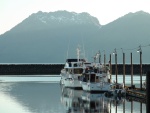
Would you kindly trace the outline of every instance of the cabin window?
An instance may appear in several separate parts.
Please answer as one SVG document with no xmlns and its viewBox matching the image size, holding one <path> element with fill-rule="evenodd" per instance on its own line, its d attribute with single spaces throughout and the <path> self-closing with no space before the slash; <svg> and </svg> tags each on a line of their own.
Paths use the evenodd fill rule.
<svg viewBox="0 0 150 113">
<path fill-rule="evenodd" d="M 69 69 L 69 73 L 72 73 L 72 69 Z"/>
<path fill-rule="evenodd" d="M 83 70 L 84 69 L 74 69 L 74 74 L 82 74 Z"/>
<path fill-rule="evenodd" d="M 84 75 L 83 80 L 83 82 L 87 82 L 87 79 Z"/>
<path fill-rule="evenodd" d="M 88 76 L 87 79 L 88 80 L 90 80 Z"/>
<path fill-rule="evenodd" d="M 100 74 L 102 74 L 102 71 L 100 71 Z"/>
<path fill-rule="evenodd" d="M 89 80 L 89 76 L 85 75 L 83 77 L 85 81 L 88 81 Z"/>
<path fill-rule="evenodd" d="M 96 69 L 94 69 L 94 72 L 97 73 L 99 71 Z"/>
<path fill-rule="evenodd" d="M 74 67 L 77 67 L 77 64 L 74 64 Z"/>
<path fill-rule="evenodd" d="M 71 63 L 69 63 L 69 67 L 71 67 Z"/>
<path fill-rule="evenodd" d="M 91 74 L 90 82 L 95 82 L 95 75 L 93 74 Z"/>
<path fill-rule="evenodd" d="M 95 102 L 91 101 L 93 102 L 90 102 L 90 107 L 91 109 L 95 109 L 96 107 Z"/>
<path fill-rule="evenodd" d="M 84 82 L 88 82 L 89 78 L 89 76 L 83 76 L 83 80 Z"/>
<path fill-rule="evenodd" d="M 99 76 L 96 76 L 96 82 L 99 82 Z"/>
<path fill-rule="evenodd" d="M 68 69 L 66 69 L 66 72 L 68 72 Z"/>
<path fill-rule="evenodd" d="M 79 75 L 78 78 L 79 82 L 81 79 L 81 77 Z"/>
</svg>

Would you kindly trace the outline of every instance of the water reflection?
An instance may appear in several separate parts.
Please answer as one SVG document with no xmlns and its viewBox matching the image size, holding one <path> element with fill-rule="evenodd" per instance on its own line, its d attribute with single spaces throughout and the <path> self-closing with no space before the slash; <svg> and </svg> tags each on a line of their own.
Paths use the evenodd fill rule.
<svg viewBox="0 0 150 113">
<path fill-rule="evenodd" d="M 83 92 L 82 99 L 83 103 L 82 101 L 83 107 L 82 105 L 83 109 L 83 112 L 92 113 L 102 112 L 103 113 L 109 113 L 110 107 L 109 108 L 110 104 L 110 99 L 105 97 L 104 94 L 92 94 L 87 92 Z"/>
<path fill-rule="evenodd" d="M 25 82 L 23 83 L 0 83 L 0 112 L 5 113 L 44 113 L 60 113 L 60 111 L 65 112 L 63 107 L 60 102 L 60 97 L 61 93 L 60 88 L 58 83 L 39 83 Z"/>
<path fill-rule="evenodd" d="M 104 95 L 104 93 L 91 93 L 80 90 L 78 90 L 67 88 L 62 87 L 62 92 L 61 101 L 65 108 L 67 112 L 68 113 L 80 113 L 78 112 L 83 113 L 111 113 L 112 109 L 111 107 L 115 106 L 115 107 L 119 106 L 124 103 L 125 99 L 120 97 L 121 98 L 115 97 L 111 97 L 109 98 Z"/>
<path fill-rule="evenodd" d="M 103 113 L 146 113 L 146 105 L 147 104 L 136 101 L 135 102 L 135 98 L 127 98 L 111 97 L 107 97 L 106 98 L 104 94 L 94 94 L 82 91 L 83 90 L 75 90 L 67 88 L 60 88 L 60 87 L 59 83 L 35 82 L 5 82 L 0 82 L 0 113 L 72 113 L 98 113 L 96 112 Z"/>
<path fill-rule="evenodd" d="M 81 99 L 82 90 L 75 90 L 67 88 L 62 87 L 61 104 L 62 103 L 63 104 L 67 112 L 67 113 L 71 113 L 69 112 L 73 111 L 77 113 L 81 111 L 81 101 L 80 103 Z"/>
</svg>

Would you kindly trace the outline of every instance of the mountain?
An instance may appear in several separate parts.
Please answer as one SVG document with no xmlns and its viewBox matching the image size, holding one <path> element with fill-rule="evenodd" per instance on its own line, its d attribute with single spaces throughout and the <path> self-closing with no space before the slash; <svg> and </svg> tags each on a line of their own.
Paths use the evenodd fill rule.
<svg viewBox="0 0 150 113">
<path fill-rule="evenodd" d="M 59 11 L 46 13 L 40 11 L 31 15 L 13 28 L 9 31 L 2 35 L 0 35 L 0 62 L 3 63 L 63 63 L 67 56 L 67 50 L 68 52 L 68 57 L 76 57 L 76 49 L 78 45 L 81 45 L 82 50 L 85 54 L 89 60 L 92 60 L 92 56 L 99 50 L 103 56 L 105 50 L 108 62 L 109 58 L 109 54 L 111 54 L 115 48 L 117 48 L 118 58 L 118 62 L 122 63 L 122 58 L 121 47 L 126 54 L 126 60 L 129 64 L 130 60 L 130 52 L 133 52 L 134 56 L 133 61 L 139 64 L 139 55 L 135 52 L 139 45 L 148 45 L 150 42 L 150 31 L 149 33 L 150 25 L 150 14 L 145 12 L 141 11 L 134 13 L 129 13 L 106 25 L 100 25 L 98 19 L 94 17 L 87 13 L 79 13 L 64 11 Z M 150 54 L 149 51 L 149 47 L 142 47 L 143 55 L 143 62 L 150 63 L 149 58 Z M 114 60 L 114 58 L 111 59 Z"/>
<path fill-rule="evenodd" d="M 79 13 L 63 11 L 52 12 L 48 13 L 39 11 L 39 12 L 36 13 L 31 15 L 22 22 L 13 28 L 10 32 L 15 33 L 17 33 L 39 31 L 41 32 L 41 30 L 49 30 L 65 28 L 77 26 L 90 26 L 90 25 L 94 27 L 100 27 L 99 20 L 98 22 L 97 18 L 91 16 L 90 14 L 86 13 Z"/>
<path fill-rule="evenodd" d="M 141 11 L 134 13 L 130 13 L 104 26 L 103 25 L 103 29 L 100 31 L 107 37 L 112 38 L 113 38 L 114 44 L 117 39 L 120 42 L 118 43 L 123 43 L 128 42 L 129 45 L 127 46 L 134 44 L 133 47 L 135 47 L 135 44 L 144 44 L 147 39 L 148 42 L 150 34 L 149 30 L 150 26 L 150 14 L 146 13 L 142 11 Z M 111 37 L 110 36 L 111 34 Z M 125 47 L 125 44 L 124 45 Z"/>
<path fill-rule="evenodd" d="M 35 14 L 30 15 L 29 17 L 7 32 L 3 35 L 1 36 L 0 47 L 1 52 L 0 56 L 1 56 L 0 62 L 17 63 L 39 63 L 64 62 L 66 58 L 69 43 L 70 43 L 69 50 L 69 55 L 75 56 L 76 58 L 76 48 L 78 44 L 83 45 L 82 40 L 86 40 L 84 39 L 85 37 L 88 42 L 92 38 L 95 33 L 96 35 L 101 26 L 98 20 L 87 13 L 79 13 L 63 11 L 56 11 L 58 12 L 53 12 L 47 13 L 39 12 Z"/>
<path fill-rule="evenodd" d="M 138 53 L 136 52 L 139 46 L 145 46 L 147 47 L 142 47 L 143 57 L 143 62 L 148 63 L 150 63 L 149 57 L 150 57 L 149 51 L 150 47 L 146 46 L 150 44 L 150 31 L 149 33 L 150 25 L 150 14 L 147 13 L 142 11 L 137 11 L 139 12 L 131 13 L 127 14 L 108 24 L 104 26 L 102 26 L 102 28 L 100 31 L 99 35 L 105 42 L 103 43 L 107 44 L 108 49 L 106 50 L 110 52 L 109 53 L 113 52 L 116 47 L 118 49 L 117 52 L 119 54 L 120 58 L 117 59 L 121 59 L 120 62 L 122 62 L 122 52 L 121 48 L 123 48 L 123 49 L 126 54 L 126 62 L 130 63 L 130 54 L 132 51 L 133 55 L 133 62 L 135 63 L 139 63 L 139 58 L 140 60 Z"/>
</svg>

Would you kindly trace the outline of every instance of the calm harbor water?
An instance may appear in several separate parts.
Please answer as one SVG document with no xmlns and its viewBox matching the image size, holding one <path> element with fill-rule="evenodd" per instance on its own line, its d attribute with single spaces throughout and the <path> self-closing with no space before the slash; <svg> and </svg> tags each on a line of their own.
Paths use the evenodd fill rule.
<svg viewBox="0 0 150 113">
<path fill-rule="evenodd" d="M 91 94 L 87 92 L 85 92 L 81 90 L 77 90 L 66 88 L 61 87 L 59 83 L 60 77 L 54 77 L 46 76 L 42 77 L 38 76 L 34 77 L 25 76 L 23 77 L 0 77 L 0 113 L 72 113 L 125 113 L 146 113 L 146 105 L 147 104 L 134 101 L 132 102 L 127 99 L 123 98 L 109 98 L 105 97 L 103 93 L 97 94 Z M 136 86 L 139 86 L 139 76 L 135 76 L 134 79 L 134 84 L 136 84 Z M 126 76 L 126 83 L 130 85 L 130 76 Z M 118 79 L 119 82 L 122 82 L 122 76 L 119 76 Z M 115 80 L 115 76 L 113 76 L 113 80 Z M 143 80 L 145 80 L 145 77 L 143 77 Z"/>
</svg>

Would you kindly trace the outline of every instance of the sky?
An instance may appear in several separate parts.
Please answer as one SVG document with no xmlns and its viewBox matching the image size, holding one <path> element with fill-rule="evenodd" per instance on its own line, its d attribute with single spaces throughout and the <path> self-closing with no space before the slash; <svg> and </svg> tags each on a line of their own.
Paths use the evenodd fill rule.
<svg viewBox="0 0 150 113">
<path fill-rule="evenodd" d="M 66 10 L 72 12 L 72 11 L 77 13 L 86 12 L 95 17 L 98 18 L 99 21 L 101 25 L 105 25 L 126 14 L 130 12 L 144 11 L 150 13 L 150 0 L 0 0 L 0 34 L 2 34 L 9 30 L 21 22 L 26 18 L 33 13 L 37 13 L 39 11 L 48 12 L 52 12 L 60 10 Z"/>
</svg>

